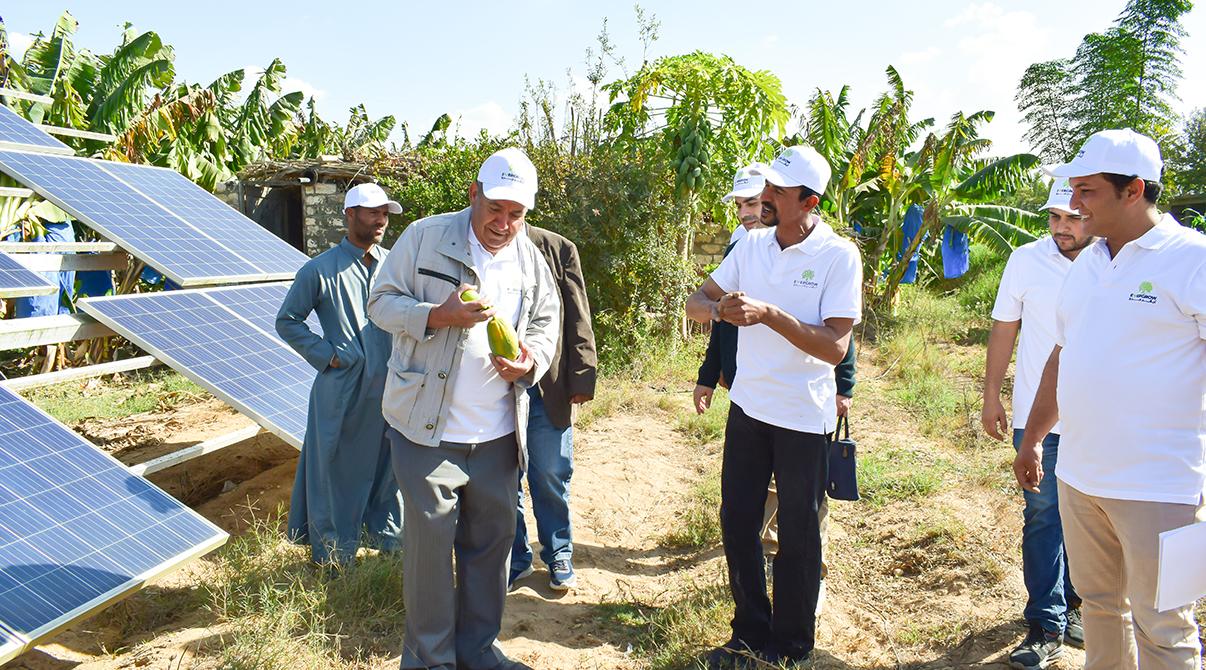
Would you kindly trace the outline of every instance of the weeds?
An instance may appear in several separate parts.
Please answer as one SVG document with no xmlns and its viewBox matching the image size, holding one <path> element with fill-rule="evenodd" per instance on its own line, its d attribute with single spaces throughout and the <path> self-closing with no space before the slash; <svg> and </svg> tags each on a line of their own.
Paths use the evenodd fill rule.
<svg viewBox="0 0 1206 670">
<path fill-rule="evenodd" d="M 155 368 L 130 373 L 124 376 L 116 376 L 108 380 L 92 379 L 85 381 L 74 381 L 32 389 L 25 394 L 29 400 L 63 423 L 73 425 L 85 419 L 121 418 L 155 410 L 164 410 L 209 398 L 208 392 L 185 377 L 168 368 Z"/>
<path fill-rule="evenodd" d="M 662 544 L 668 547 L 682 549 L 700 549 L 716 546 L 721 538 L 719 515 L 721 495 L 720 477 L 718 472 L 714 472 L 695 485 L 685 501 L 686 506 L 678 517 L 679 525 L 664 536 Z"/>
<path fill-rule="evenodd" d="M 400 561 L 396 557 L 367 553 L 356 563 L 332 574 L 311 564 L 306 549 L 287 543 L 280 535 L 282 512 L 274 517 L 256 519 L 247 533 L 229 543 L 219 555 L 206 586 L 207 606 L 226 631 L 220 653 L 222 668 L 268 670 L 303 667 L 312 668 L 336 668 L 355 667 L 395 655 L 400 645 L 404 615 Z"/>
</svg>

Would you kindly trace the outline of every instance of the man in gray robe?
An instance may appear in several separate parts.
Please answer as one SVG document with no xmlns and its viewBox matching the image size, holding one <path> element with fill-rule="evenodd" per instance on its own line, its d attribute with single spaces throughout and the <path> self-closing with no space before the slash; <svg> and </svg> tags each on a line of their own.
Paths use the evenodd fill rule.
<svg viewBox="0 0 1206 670">
<path fill-rule="evenodd" d="M 298 463 L 288 519 L 289 539 L 299 544 L 310 544 L 313 560 L 320 564 L 345 564 L 354 560 L 363 527 L 369 543 L 386 552 L 401 548 L 402 499 L 391 471 L 390 443 L 385 437 L 382 398 L 391 346 L 390 336 L 367 319 L 366 309 L 370 286 L 388 252 L 379 246 L 388 222 L 388 213 L 401 213 L 401 208 L 377 184 L 361 184 L 348 191 L 345 200 L 347 235 L 341 243 L 307 262 L 298 272 L 276 320 L 277 333 L 318 371 L 311 391 L 306 435 Z M 324 334 L 315 334 L 305 322 L 311 312 L 316 312 Z"/>
</svg>

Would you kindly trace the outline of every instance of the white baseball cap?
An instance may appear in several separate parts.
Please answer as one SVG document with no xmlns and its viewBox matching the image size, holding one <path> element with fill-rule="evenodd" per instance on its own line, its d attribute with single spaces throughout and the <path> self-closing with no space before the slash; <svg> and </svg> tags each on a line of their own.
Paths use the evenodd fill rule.
<svg viewBox="0 0 1206 670">
<path fill-rule="evenodd" d="M 728 202 L 734 198 L 749 198 L 759 195 L 765 187 L 765 178 L 754 170 L 766 167 L 762 164 L 757 162 L 741 168 L 735 174 L 732 190 L 722 198 L 722 202 Z"/>
<path fill-rule="evenodd" d="M 752 174 L 764 176 L 768 183 L 781 187 L 791 187 L 804 186 L 819 194 L 823 194 L 826 188 L 832 172 L 830 165 L 815 149 L 806 145 L 796 145 L 785 149 L 768 165 L 758 165 L 751 170 Z"/>
<path fill-rule="evenodd" d="M 1048 171 L 1054 177 L 1081 177 L 1101 173 L 1108 173 L 1137 177 L 1146 181 L 1161 182 L 1163 163 L 1158 145 L 1150 138 L 1128 128 L 1100 131 L 1090 136 L 1073 159 L 1068 163 L 1056 166 Z"/>
<path fill-rule="evenodd" d="M 1057 209 L 1070 214 L 1079 215 L 1078 210 L 1071 208 L 1070 203 L 1073 191 L 1067 178 L 1057 177 L 1053 182 L 1046 204 L 1040 209 L 1044 211 L 1052 209 Z"/>
<path fill-rule="evenodd" d="M 399 203 L 389 199 L 387 193 L 376 183 L 361 183 L 346 192 L 344 204 L 344 210 L 354 207 L 374 208 L 384 205 L 389 205 L 389 213 L 400 214 L 403 210 Z"/>
<path fill-rule="evenodd" d="M 534 208 L 536 193 L 538 189 L 536 169 L 530 160 L 520 149 L 512 147 L 500 150 L 486 159 L 479 170 L 477 179 L 482 185 L 484 197 L 493 200 L 507 200 L 519 203 L 529 210 Z"/>
</svg>

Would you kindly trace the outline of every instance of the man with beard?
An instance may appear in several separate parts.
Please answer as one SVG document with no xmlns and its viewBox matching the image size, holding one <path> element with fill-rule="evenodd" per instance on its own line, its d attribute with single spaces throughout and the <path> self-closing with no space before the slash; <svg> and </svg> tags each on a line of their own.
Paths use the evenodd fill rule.
<svg viewBox="0 0 1206 670">
<path fill-rule="evenodd" d="M 1037 494 L 1046 486 L 1042 439 L 1059 420 L 1061 428 L 1060 458 L 1056 468 L 1060 512 L 1073 580 L 1082 599 L 1087 670 L 1199 670 L 1202 654 L 1193 603 L 1161 611 L 1157 609 L 1160 533 L 1206 520 L 1206 296 L 1206 237 L 1158 211 L 1163 164 L 1156 142 L 1129 129 L 1100 131 L 1089 138 L 1073 160 L 1052 170 L 1052 175 L 1068 178 L 1073 191 L 1070 205 L 1081 213 L 1086 233 L 1100 238 L 1083 250 L 1068 272 L 1057 303 L 1056 343 L 1048 358 L 1014 463 L 1014 474 L 1022 488 Z"/>
<path fill-rule="evenodd" d="M 743 329 L 738 340 L 737 362 L 741 372 L 732 383 L 722 466 L 721 528 L 735 610 L 730 641 L 707 656 L 710 668 L 744 665 L 749 655 L 776 663 L 806 662 L 814 647 L 816 606 L 821 576 L 821 545 L 818 513 L 828 478 L 828 435 L 836 426 L 834 366 L 846 356 L 852 327 L 861 317 L 861 259 L 855 244 L 837 235 L 815 212 L 832 173 L 827 161 L 809 146 L 787 147 L 770 166 L 757 170 L 768 182 L 762 194 L 762 222 L 771 228 L 750 232 L 687 302 L 687 315 L 698 322 L 722 320 Z M 773 474 L 779 490 L 779 549 L 774 565 L 774 607 L 768 598 L 760 536 L 767 489 Z"/>
<path fill-rule="evenodd" d="M 734 201 L 737 206 L 737 213 L 739 224 L 732 232 L 729 242 L 729 247 L 745 237 L 751 230 L 764 227 L 761 223 L 761 192 L 765 185 L 765 180 L 761 175 L 754 173 L 762 164 L 754 163 L 738 170 L 734 177 L 733 190 L 722 198 L 722 202 Z"/>
<path fill-rule="evenodd" d="M 1085 233 L 1082 219 L 1069 203 L 1072 193 L 1066 179 L 1055 179 L 1043 209 L 1047 210 L 1051 235 L 1017 248 L 1010 256 L 1002 277 L 992 315 L 994 322 L 988 341 L 982 416 L 985 433 L 998 440 L 1003 440 L 1009 423 L 999 394 L 1020 331 L 1013 399 L 1012 443 L 1018 448 L 1042 370 L 1055 341 L 1056 299 L 1074 259 L 1095 239 Z M 1029 670 L 1044 667 L 1061 655 L 1064 640 L 1078 647 L 1084 644 L 1078 599 L 1069 578 L 1058 506 L 1058 492 L 1053 482 L 1038 493 L 1024 492 L 1025 503 L 1022 548 L 1024 581 L 1029 595 L 1024 614 L 1029 627 L 1029 634 L 1010 656 L 1011 665 Z M 1043 438 L 1043 468 L 1052 473 L 1056 467 L 1060 429 L 1058 424 Z"/>
<path fill-rule="evenodd" d="M 368 183 L 351 188 L 344 197 L 347 234 L 339 244 L 307 262 L 298 272 L 276 319 L 276 332 L 318 371 L 311 392 L 306 433 L 297 468 L 288 521 L 289 538 L 296 543 L 309 544 L 315 563 L 341 565 L 354 560 L 362 532 L 381 550 L 397 550 L 401 539 L 402 500 L 392 474 L 381 403 L 390 348 L 389 336 L 368 320 L 366 312 L 369 288 L 388 252 L 379 246 L 388 223 L 388 213 L 400 214 L 402 209 L 376 184 Z M 323 332 L 321 336 L 311 330 L 305 321 L 312 312 L 317 314 Z"/>
<path fill-rule="evenodd" d="M 704 359 L 698 371 L 693 405 L 698 415 L 709 409 L 717 384 L 729 389 L 735 377 L 738 340 L 738 327 L 723 321 L 712 323 Z M 758 171 L 762 164 L 755 163 L 739 169 L 735 176 L 732 191 L 722 198 L 722 202 L 735 201 L 740 224 L 734 231 L 723 257 L 728 256 L 735 246 L 749 231 L 766 227 L 761 222 L 762 207 L 761 196 L 766 181 Z M 835 399 L 837 416 L 846 416 L 852 403 L 852 395 L 856 380 L 856 355 L 854 338 L 851 337 L 846 356 L 835 368 L 837 394 Z M 764 512 L 762 543 L 768 579 L 773 579 L 773 561 L 778 549 L 777 490 L 773 480 L 769 488 Z M 824 580 L 827 572 L 824 553 L 827 543 L 827 498 L 822 498 L 819 511 L 822 548 L 821 582 L 816 611 L 819 616 L 825 596 Z"/>
</svg>

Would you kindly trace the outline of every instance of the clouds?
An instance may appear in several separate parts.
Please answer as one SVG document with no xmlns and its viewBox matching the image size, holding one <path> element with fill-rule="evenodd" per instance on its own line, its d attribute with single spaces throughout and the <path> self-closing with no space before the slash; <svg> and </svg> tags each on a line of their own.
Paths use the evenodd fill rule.
<svg viewBox="0 0 1206 670">
<path fill-rule="evenodd" d="M 7 32 L 9 52 L 14 60 L 20 61 L 26 51 L 33 42 L 33 37 L 27 34 L 18 32 Z"/>
<path fill-rule="evenodd" d="M 942 40 L 923 49 L 903 52 L 896 60 L 907 85 L 916 91 L 915 113 L 919 117 L 934 116 L 940 127 L 955 111 L 970 113 L 984 109 L 996 111 L 995 120 L 984 129 L 985 135 L 994 140 L 993 153 L 1004 154 L 1030 150 L 1021 137 L 1025 131 L 1013 100 L 1017 84 L 1025 70 L 1031 63 L 1058 57 L 1074 50 L 1075 44 L 1065 44 L 1032 12 L 1016 9 L 1006 9 L 992 2 L 976 2 L 965 7 L 942 23 Z"/>
<path fill-rule="evenodd" d="M 492 135 L 505 133 L 510 130 L 514 122 L 514 115 L 506 110 L 497 102 L 492 99 L 479 105 L 456 111 L 451 114 L 453 121 L 453 128 L 460 137 L 473 138 L 483 129 Z"/>
</svg>

